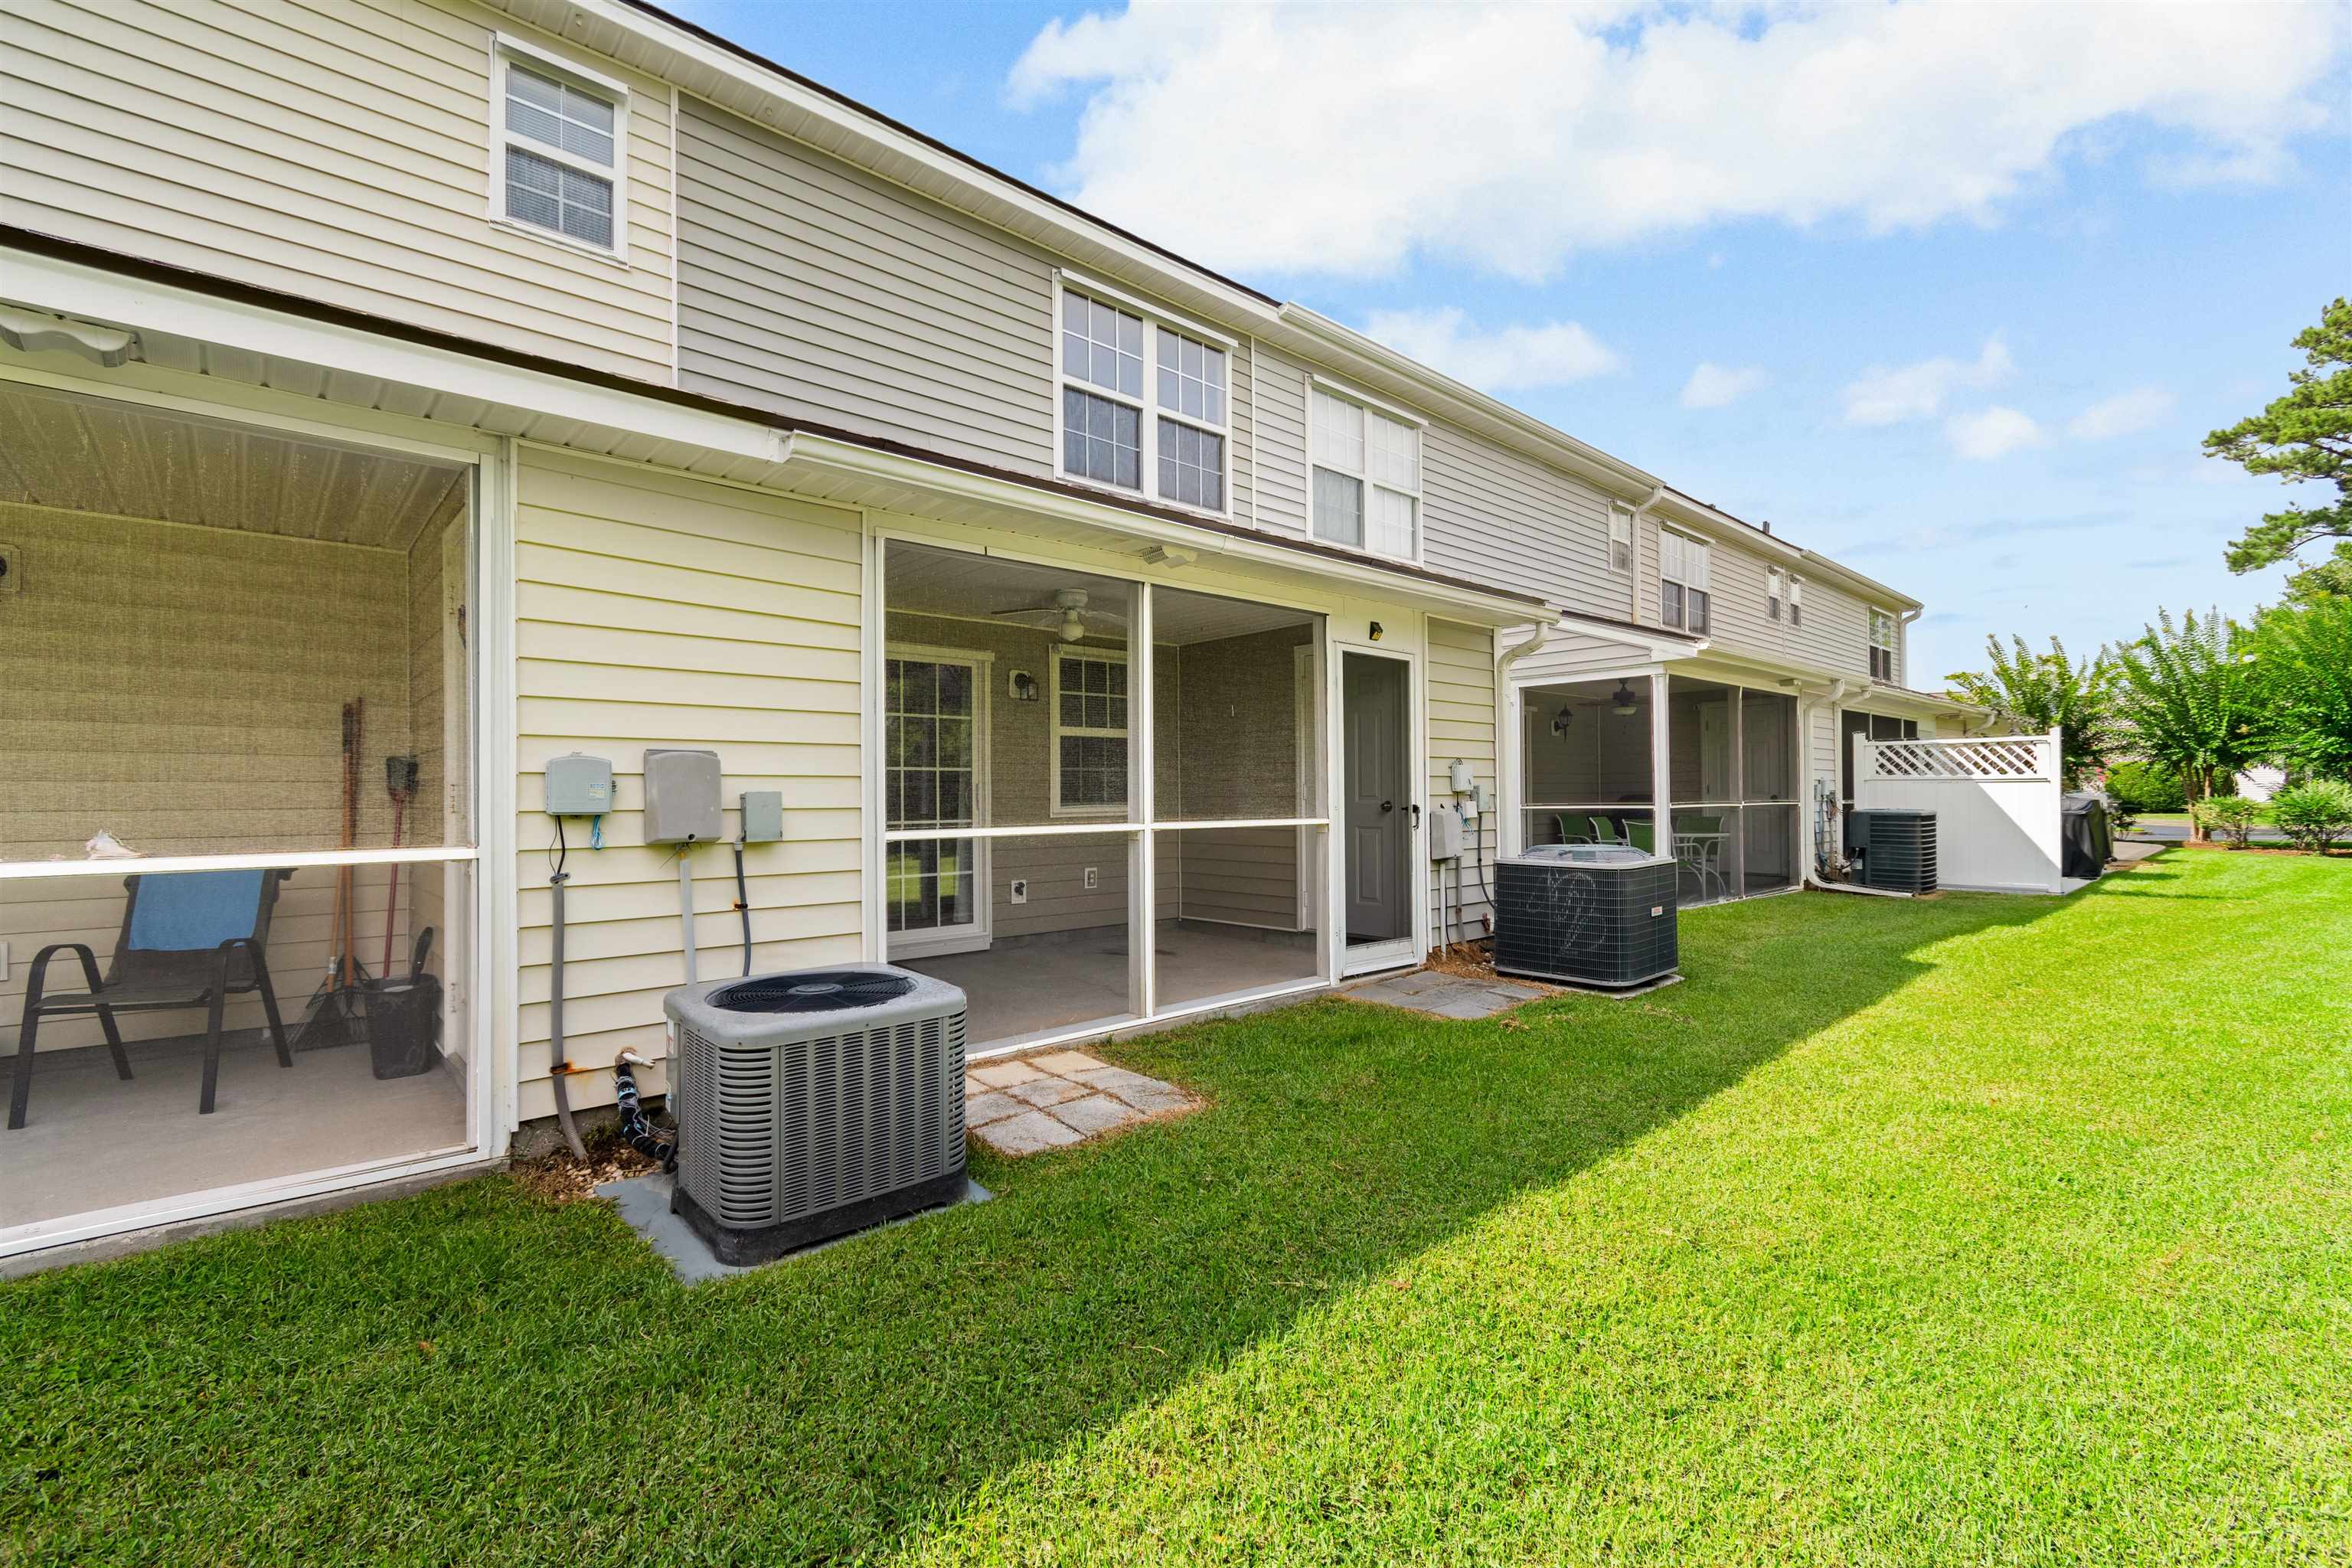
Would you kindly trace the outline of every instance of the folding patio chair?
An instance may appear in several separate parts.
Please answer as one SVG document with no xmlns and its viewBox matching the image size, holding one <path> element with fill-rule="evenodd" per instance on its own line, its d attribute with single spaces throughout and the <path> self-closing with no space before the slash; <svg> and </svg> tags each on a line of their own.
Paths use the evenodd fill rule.
<svg viewBox="0 0 2352 1568">
<path fill-rule="evenodd" d="M 279 870 L 224 870 L 124 878 L 128 896 L 122 927 L 108 973 L 101 979 L 90 947 L 73 942 L 42 947 L 31 963 L 15 1064 L 8 1128 L 21 1129 L 26 1119 L 37 1030 L 44 1017 L 95 1015 L 100 1022 L 120 1079 L 133 1077 L 115 1017 L 118 1013 L 208 1008 L 200 1113 L 214 1111 L 225 1003 L 229 995 L 258 992 L 281 1068 L 292 1067 L 292 1057 L 264 958 L 278 883 L 292 873 Z M 78 955 L 86 986 L 82 991 L 50 994 L 46 985 L 51 959 L 68 951 Z"/>
</svg>

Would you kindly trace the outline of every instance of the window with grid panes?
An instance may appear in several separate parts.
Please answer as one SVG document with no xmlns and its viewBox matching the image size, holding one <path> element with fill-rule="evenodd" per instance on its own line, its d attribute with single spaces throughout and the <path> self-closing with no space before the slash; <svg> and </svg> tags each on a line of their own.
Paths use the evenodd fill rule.
<svg viewBox="0 0 2352 1568">
<path fill-rule="evenodd" d="M 504 132 L 504 215 L 510 219 L 604 251 L 617 250 L 616 198 L 620 150 L 620 109 L 614 99 L 525 63 L 502 58 L 504 94 L 500 121 Z"/>
<path fill-rule="evenodd" d="M 886 807 L 888 827 L 895 830 L 973 826 L 976 818 L 978 669 L 968 663 L 893 657 L 886 661 L 885 710 Z M 890 931 L 920 931 L 970 923 L 976 914 L 975 842 L 971 840 L 921 840 L 888 846 L 885 897 Z"/>
<path fill-rule="evenodd" d="M 1129 720 L 1128 663 L 1123 656 L 1095 650 L 1058 650 L 1055 659 L 1053 745 L 1055 781 L 1054 811 L 1058 815 L 1123 814 L 1128 802 Z"/>
</svg>

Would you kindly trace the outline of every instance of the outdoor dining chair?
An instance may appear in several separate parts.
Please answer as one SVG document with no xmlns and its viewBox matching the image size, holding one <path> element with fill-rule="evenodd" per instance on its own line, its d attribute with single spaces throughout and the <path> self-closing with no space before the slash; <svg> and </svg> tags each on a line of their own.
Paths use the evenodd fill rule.
<svg viewBox="0 0 2352 1568">
<path fill-rule="evenodd" d="M 1697 879 L 1701 900 L 1706 897 L 1709 879 L 1713 880 L 1724 898 L 1729 898 L 1727 879 L 1722 868 L 1722 851 L 1727 837 L 1721 815 L 1685 814 L 1674 818 L 1673 857 Z"/>
<path fill-rule="evenodd" d="M 115 1016 L 121 1013 L 208 1009 L 199 1113 L 214 1111 L 226 1000 L 229 995 L 258 993 L 281 1069 L 294 1064 L 264 956 L 279 882 L 292 873 L 279 870 L 221 870 L 124 878 L 127 898 L 122 924 L 110 968 L 102 979 L 90 947 L 78 942 L 56 942 L 40 949 L 30 964 L 13 1078 L 8 1129 L 25 1125 L 38 1027 L 45 1017 L 97 1016 L 121 1080 L 133 1078 Z M 47 989 L 48 968 L 58 954 L 75 953 L 81 966 L 84 990 L 53 993 Z"/>
<path fill-rule="evenodd" d="M 1591 824 L 1594 836 L 1592 842 L 1599 844 L 1616 844 L 1621 842 L 1614 822 L 1609 817 L 1599 816 L 1589 816 L 1586 820 Z"/>
</svg>

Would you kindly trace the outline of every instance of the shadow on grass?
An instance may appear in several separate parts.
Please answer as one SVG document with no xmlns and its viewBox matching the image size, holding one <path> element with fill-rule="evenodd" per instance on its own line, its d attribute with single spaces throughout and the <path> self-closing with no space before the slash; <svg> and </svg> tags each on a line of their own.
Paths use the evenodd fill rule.
<svg viewBox="0 0 2352 1568">
<path fill-rule="evenodd" d="M 1554 1185 L 1927 970 L 1931 944 L 2052 914 L 2058 900 L 1971 895 L 1915 904 L 1807 895 L 1706 910 L 1685 920 L 1685 984 L 1634 1001 L 1565 998 L 1523 1009 L 1513 1023 L 1456 1024 L 1333 1000 L 1130 1043 L 1110 1054 L 1200 1089 L 1213 1104 L 1197 1116 L 1024 1163 L 974 1162 L 997 1201 L 940 1215 L 749 1276 L 685 1291 L 602 1205 L 547 1206 L 498 1178 L 0 1289 L 10 1352 L 0 1385 L 11 1418 L 0 1454 L 0 1557 L 57 1563 L 110 1560 L 808 1561 L 883 1554 L 912 1531 L 965 1506 L 1004 1469 L 1079 1441 L 1530 1189 Z"/>
</svg>

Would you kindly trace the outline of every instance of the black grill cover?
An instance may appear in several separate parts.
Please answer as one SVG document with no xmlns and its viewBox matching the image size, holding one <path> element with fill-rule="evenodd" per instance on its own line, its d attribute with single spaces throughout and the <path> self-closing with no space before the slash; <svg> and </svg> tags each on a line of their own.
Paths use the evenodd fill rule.
<svg viewBox="0 0 2352 1568">
<path fill-rule="evenodd" d="M 2104 798 L 2096 794 L 2079 794 L 2064 796 L 2062 835 L 2062 874 L 2070 879 L 2096 879 L 2113 856 L 2112 830 Z"/>
</svg>

